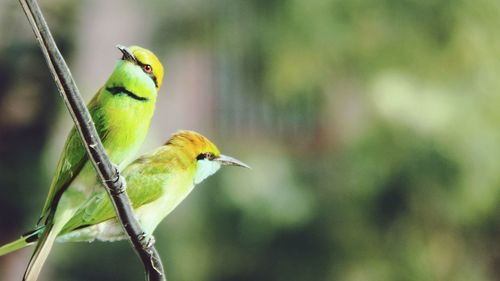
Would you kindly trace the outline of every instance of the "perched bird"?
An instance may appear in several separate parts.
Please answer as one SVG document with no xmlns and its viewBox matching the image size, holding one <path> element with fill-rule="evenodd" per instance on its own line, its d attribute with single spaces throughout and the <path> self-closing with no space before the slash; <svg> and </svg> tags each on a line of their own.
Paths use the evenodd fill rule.
<svg viewBox="0 0 500 281">
<path fill-rule="evenodd" d="M 178 131 L 165 144 L 152 153 L 140 157 L 125 168 L 122 173 L 127 183 L 127 191 L 138 219 L 144 231 L 151 235 L 159 223 L 193 190 L 194 186 L 216 172 L 223 165 L 233 165 L 249 168 L 249 166 L 231 157 L 220 154 L 219 150 L 212 142 L 202 135 L 192 131 Z M 96 239 L 103 241 L 112 241 L 122 239 L 126 237 L 117 219 L 111 202 L 107 194 L 102 188 L 98 188 L 93 194 L 71 218 L 59 234 L 58 241 L 62 242 L 77 241 L 92 241 Z M 29 232 L 19 239 L 0 248 L 0 256 L 35 243 L 44 231 L 43 227 Z"/>
<path fill-rule="evenodd" d="M 131 160 L 143 142 L 148 131 L 155 106 L 158 91 L 161 85 L 163 77 L 163 66 L 155 55 L 149 50 L 136 46 L 126 47 L 120 45 L 116 46 L 123 54 L 107 81 L 88 104 L 88 108 L 104 147 L 111 161 L 117 165 L 119 170 L 127 161 Z M 77 131 L 74 127 L 70 132 L 59 160 L 39 222 L 40 228 L 38 243 L 30 260 L 24 276 L 24 280 L 32 281 L 36 279 L 49 253 L 54 240 L 69 220 L 73 217 L 80 206 L 95 191 L 97 178 L 96 173 L 88 158 Z"/>
</svg>

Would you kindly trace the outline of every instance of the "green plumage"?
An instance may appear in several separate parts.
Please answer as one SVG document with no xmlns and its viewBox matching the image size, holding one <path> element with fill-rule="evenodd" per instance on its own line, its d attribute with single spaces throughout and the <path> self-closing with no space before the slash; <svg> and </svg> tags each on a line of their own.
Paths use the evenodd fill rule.
<svg viewBox="0 0 500 281">
<path fill-rule="evenodd" d="M 187 197 L 197 183 L 216 172 L 223 165 L 229 165 L 248 166 L 234 159 L 220 154 L 216 146 L 200 134 L 189 131 L 182 131 L 173 135 L 167 143 L 152 153 L 141 156 L 125 168 L 122 173 L 127 183 L 127 193 L 131 201 L 137 217 L 144 231 L 151 235 L 159 223 Z M 93 193 L 77 210 L 58 233 L 58 241 L 64 242 L 75 241 L 92 241 L 96 239 L 106 241 L 112 241 L 125 238 L 123 231 L 116 219 L 112 204 L 106 192 L 96 183 L 96 188 Z M 0 255 L 30 245 L 37 239 L 43 239 L 43 229 L 38 229 L 5 246 L 0 248 Z"/>
<path fill-rule="evenodd" d="M 111 161 L 117 165 L 119 169 L 136 154 L 146 136 L 154 110 L 158 88 L 163 76 L 163 69 L 157 58 L 149 51 L 139 47 L 133 47 L 127 48 L 119 46 L 124 55 L 122 60 L 119 60 L 113 72 L 104 85 L 88 104 L 88 108 L 104 147 Z M 73 216 L 81 206 L 98 189 L 102 189 L 99 185 L 96 173 L 88 158 L 77 131 L 73 127 L 67 139 L 53 178 L 42 212 L 40 221 L 44 227 L 39 236 L 39 240 L 24 276 L 24 280 L 36 280 L 37 277 L 54 241 L 64 226 Z M 151 65 L 152 72 L 145 71 L 143 65 Z"/>
<path fill-rule="evenodd" d="M 122 173 L 127 183 L 127 193 L 132 203 L 132 207 L 136 209 L 148 203 L 157 199 L 162 195 L 169 184 L 170 174 L 177 172 L 173 170 L 168 171 L 169 166 L 164 163 L 160 162 L 155 163 L 155 154 L 144 156 L 131 163 Z M 65 226 L 61 232 L 62 235 L 87 225 L 95 225 L 115 217 L 115 212 L 112 204 L 106 192 L 98 191 L 84 204 Z M 178 174 L 175 176 L 182 176 L 182 174 Z"/>
</svg>

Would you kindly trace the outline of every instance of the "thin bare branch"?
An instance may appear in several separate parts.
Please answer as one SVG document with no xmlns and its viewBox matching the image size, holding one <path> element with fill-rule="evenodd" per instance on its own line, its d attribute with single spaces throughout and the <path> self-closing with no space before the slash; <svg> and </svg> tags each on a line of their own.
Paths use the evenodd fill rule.
<svg viewBox="0 0 500 281">
<path fill-rule="evenodd" d="M 19 0 L 33 30 L 58 89 L 72 117 L 89 156 L 112 201 L 119 219 L 133 246 L 143 263 L 148 281 L 166 280 L 161 259 L 153 244 L 154 239 L 147 239 L 134 215 L 129 199 L 125 191 L 126 184 L 106 154 L 93 122 L 65 61 L 58 49 L 36 0 Z"/>
</svg>

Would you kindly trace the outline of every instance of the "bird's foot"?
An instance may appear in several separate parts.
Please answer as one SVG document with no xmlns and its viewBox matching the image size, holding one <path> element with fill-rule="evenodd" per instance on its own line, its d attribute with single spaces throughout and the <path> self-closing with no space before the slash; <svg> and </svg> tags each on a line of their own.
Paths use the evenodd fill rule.
<svg viewBox="0 0 500 281">
<path fill-rule="evenodd" d="M 143 249 L 148 249 L 154 246 L 155 242 L 156 242 L 154 236 L 143 232 L 143 233 L 139 235 L 139 242 L 140 242 Z"/>
<path fill-rule="evenodd" d="M 122 176 L 121 175 L 118 168 L 115 164 L 112 163 L 113 168 L 115 171 L 115 176 L 107 181 L 110 182 L 114 185 L 114 189 L 113 187 L 112 191 L 114 195 L 118 195 L 124 193 L 126 190 L 126 183 Z"/>
</svg>

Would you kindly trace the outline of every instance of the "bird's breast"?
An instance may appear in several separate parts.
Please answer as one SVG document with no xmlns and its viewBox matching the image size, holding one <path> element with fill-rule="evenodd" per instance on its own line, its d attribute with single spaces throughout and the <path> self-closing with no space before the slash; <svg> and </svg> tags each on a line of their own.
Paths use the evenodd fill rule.
<svg viewBox="0 0 500 281">
<path fill-rule="evenodd" d="M 101 136 L 105 148 L 112 161 L 120 166 L 120 163 L 124 162 L 133 157 L 143 142 L 146 136 L 150 126 L 150 122 L 154 111 L 154 101 L 149 100 L 145 101 L 136 100 L 125 95 L 123 96 L 113 96 L 108 101 L 108 106 L 103 107 L 102 118 L 107 127 L 104 131 L 105 136 Z"/>
</svg>

